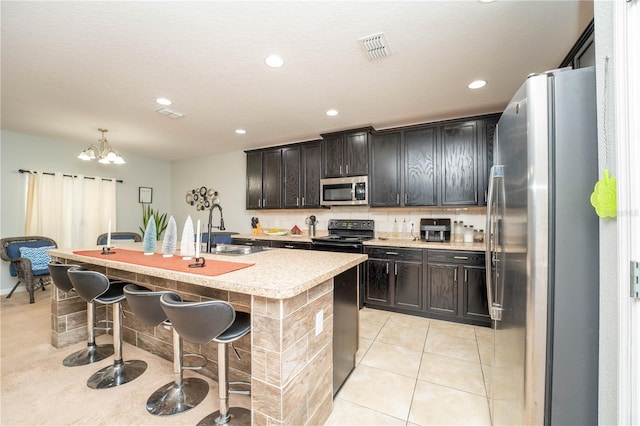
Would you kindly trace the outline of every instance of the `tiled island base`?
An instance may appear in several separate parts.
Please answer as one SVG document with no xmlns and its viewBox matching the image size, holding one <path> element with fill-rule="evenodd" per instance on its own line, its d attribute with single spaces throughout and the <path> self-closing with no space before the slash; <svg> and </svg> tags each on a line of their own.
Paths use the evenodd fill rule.
<svg viewBox="0 0 640 426">
<path fill-rule="evenodd" d="M 251 312 L 252 332 L 233 344 L 240 354 L 240 361 L 230 347 L 229 360 L 229 381 L 250 381 L 252 388 L 252 425 L 302 425 L 323 424 L 332 410 L 332 397 L 333 363 L 332 359 L 333 301 L 333 278 L 325 281 L 291 298 L 275 299 L 211 288 L 184 282 L 90 264 L 82 264 L 87 268 L 105 273 L 109 278 L 115 278 L 142 285 L 152 290 L 169 290 L 177 292 L 186 300 L 197 301 L 215 299 L 229 301 L 237 311 Z M 86 303 L 76 296 L 70 296 L 55 290 L 52 297 L 52 346 L 63 347 L 86 339 Z M 124 300 L 123 336 L 125 341 L 168 360 L 173 359 L 171 330 L 163 326 L 151 327 L 141 324 Z M 184 341 L 184 353 L 202 353 L 209 361 L 200 372 L 217 381 L 217 357 L 216 344 L 196 345 Z M 98 305 L 96 311 L 97 318 L 111 317 L 112 311 Z M 316 327 L 316 318 L 320 314 L 323 327 Z M 188 356 L 184 363 L 190 363 Z"/>
</svg>

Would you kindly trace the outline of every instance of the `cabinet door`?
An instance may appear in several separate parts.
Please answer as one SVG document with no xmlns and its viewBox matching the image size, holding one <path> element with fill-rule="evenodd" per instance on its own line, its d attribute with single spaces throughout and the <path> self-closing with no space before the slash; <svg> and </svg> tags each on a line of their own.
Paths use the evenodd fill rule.
<svg viewBox="0 0 640 426">
<path fill-rule="evenodd" d="M 457 274 L 458 269 L 457 265 L 428 264 L 427 268 L 428 284 L 427 289 L 428 293 L 427 302 L 427 311 L 436 314 L 443 314 L 453 316 L 458 316 L 458 293 Z"/>
<path fill-rule="evenodd" d="M 437 205 L 436 155 L 437 131 L 437 126 L 423 129 L 404 132 L 404 206 L 430 206 Z"/>
<path fill-rule="evenodd" d="M 478 152 L 477 143 L 477 121 L 447 124 L 442 126 L 442 157 L 441 168 L 442 186 L 441 205 L 472 205 L 478 203 L 477 192 L 477 156 Z"/>
<path fill-rule="evenodd" d="M 488 186 L 490 170 L 493 165 L 494 143 L 495 132 L 500 115 L 486 119 L 483 121 L 484 133 L 484 166 L 480 167 L 482 182 L 482 204 L 486 205 L 488 192 Z"/>
<path fill-rule="evenodd" d="M 366 263 L 367 267 L 365 297 L 365 303 L 390 306 L 390 291 L 389 272 L 390 262 L 386 260 L 376 259 L 370 259 Z"/>
<path fill-rule="evenodd" d="M 356 133 L 349 133 L 345 135 L 346 153 L 346 159 L 343 170 L 343 174 L 346 176 L 368 175 L 368 140 L 369 132 L 358 132 Z"/>
<path fill-rule="evenodd" d="M 369 175 L 370 195 L 370 205 L 375 207 L 394 206 L 400 206 L 400 133 L 392 133 L 390 134 L 381 134 L 372 136 L 371 145 L 371 170 Z"/>
<path fill-rule="evenodd" d="M 344 160 L 343 138 L 342 134 L 341 135 L 333 136 L 323 139 L 323 147 L 322 151 L 323 159 L 323 177 L 341 177 L 342 173 L 342 168 Z"/>
<path fill-rule="evenodd" d="M 464 282 L 463 316 L 470 318 L 485 320 L 490 324 L 490 318 L 488 308 L 486 285 L 486 276 L 484 267 L 474 266 L 465 266 L 462 268 L 464 276 Z"/>
<path fill-rule="evenodd" d="M 397 261 L 394 264 L 395 281 L 394 292 L 394 306 L 400 308 L 415 310 L 423 310 L 423 296 L 422 263 Z"/>
<path fill-rule="evenodd" d="M 282 148 L 283 185 L 283 208 L 296 208 L 301 206 L 301 195 L 300 191 L 301 179 L 301 162 L 300 160 L 301 146 L 294 146 L 290 147 Z"/>
<path fill-rule="evenodd" d="M 305 144 L 302 149 L 302 173 L 303 177 L 302 188 L 302 196 L 301 207 L 320 207 L 320 185 L 321 163 L 321 143 L 315 143 Z"/>
<path fill-rule="evenodd" d="M 262 152 L 247 152 L 247 167 L 246 172 L 247 176 L 246 203 L 246 209 L 256 209 L 262 207 Z"/>
<path fill-rule="evenodd" d="M 281 180 L 282 156 L 281 149 L 274 149 L 276 150 L 263 151 L 263 169 L 262 182 L 263 180 L 262 191 L 263 198 L 262 207 L 265 208 L 281 208 Z"/>
</svg>

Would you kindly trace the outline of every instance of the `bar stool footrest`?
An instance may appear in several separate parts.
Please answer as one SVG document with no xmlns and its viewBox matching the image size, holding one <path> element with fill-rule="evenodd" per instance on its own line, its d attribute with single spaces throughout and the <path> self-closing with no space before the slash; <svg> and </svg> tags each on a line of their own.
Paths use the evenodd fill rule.
<svg viewBox="0 0 640 426">
<path fill-rule="evenodd" d="M 184 365 L 182 367 L 183 370 L 199 370 L 206 366 L 207 362 L 207 358 L 200 354 L 190 353 L 185 353 L 187 354 L 183 354 L 183 360 L 186 358 L 196 358 L 202 361 L 201 365 L 188 366 Z"/>
<path fill-rule="evenodd" d="M 229 393 L 235 394 L 246 395 L 251 395 L 251 384 L 247 382 L 237 381 L 233 381 L 235 382 L 229 382 Z"/>
</svg>

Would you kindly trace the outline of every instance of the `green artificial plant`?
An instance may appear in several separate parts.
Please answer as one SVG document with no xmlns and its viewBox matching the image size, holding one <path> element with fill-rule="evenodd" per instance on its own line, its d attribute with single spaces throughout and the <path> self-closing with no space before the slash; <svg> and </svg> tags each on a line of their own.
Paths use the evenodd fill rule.
<svg viewBox="0 0 640 426">
<path fill-rule="evenodd" d="M 154 211 L 150 204 L 144 203 L 142 204 L 143 222 L 143 227 L 139 228 L 142 234 L 144 235 L 150 217 L 153 215 L 155 221 L 156 227 L 156 239 L 160 241 L 160 236 L 165 229 L 166 229 L 168 224 L 167 213 L 160 214 L 159 211 Z"/>
</svg>

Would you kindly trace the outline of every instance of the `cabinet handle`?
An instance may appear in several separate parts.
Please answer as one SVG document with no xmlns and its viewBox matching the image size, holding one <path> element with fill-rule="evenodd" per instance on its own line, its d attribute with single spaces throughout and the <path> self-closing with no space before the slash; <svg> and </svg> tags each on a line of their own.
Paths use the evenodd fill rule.
<svg viewBox="0 0 640 426">
<path fill-rule="evenodd" d="M 465 269 L 464 274 L 464 279 L 465 285 L 468 281 L 468 270 Z"/>
<path fill-rule="evenodd" d="M 405 192 L 404 196 L 404 200 L 405 206 L 408 202 L 408 193 Z"/>
<path fill-rule="evenodd" d="M 454 282 L 457 283 L 457 269 L 454 269 Z"/>
<path fill-rule="evenodd" d="M 299 204 L 299 197 L 296 197 L 296 205 L 298 208 Z"/>
<path fill-rule="evenodd" d="M 263 199 L 259 199 L 258 202 L 258 208 L 261 208 L 262 202 L 261 204 L 262 200 Z"/>
<path fill-rule="evenodd" d="M 468 260 L 468 257 L 466 256 L 454 256 L 454 259 L 464 260 Z"/>
<path fill-rule="evenodd" d="M 266 207 L 267 202 L 266 204 L 266 198 L 263 198 L 263 204 L 262 202 L 263 207 L 267 208 Z"/>
<path fill-rule="evenodd" d="M 294 248 L 293 245 L 284 245 L 285 248 L 293 249 Z"/>
<path fill-rule="evenodd" d="M 477 204 L 478 200 L 478 192 L 476 189 L 474 197 L 474 200 Z"/>
<path fill-rule="evenodd" d="M 245 242 L 245 245 L 249 246 L 253 246 L 255 244 L 252 242 Z"/>
<path fill-rule="evenodd" d="M 388 276 L 389 270 L 389 262 L 386 262 L 386 273 Z"/>
<path fill-rule="evenodd" d="M 397 278 L 398 271 L 397 273 L 397 263 L 394 263 L 394 274 Z"/>
<path fill-rule="evenodd" d="M 305 206 L 305 197 L 302 197 L 302 206 Z"/>
<path fill-rule="evenodd" d="M 348 175 L 349 173 L 349 164 L 346 164 L 345 169 L 346 169 L 346 173 L 344 173 Z"/>
<path fill-rule="evenodd" d="M 339 174 L 342 175 L 342 165 L 340 165 L 339 168 Z"/>
<path fill-rule="evenodd" d="M 396 195 L 396 204 L 398 204 L 399 206 L 400 202 L 400 196 L 398 192 Z"/>
<path fill-rule="evenodd" d="M 385 252 L 386 255 L 398 255 L 398 252 Z"/>
</svg>

